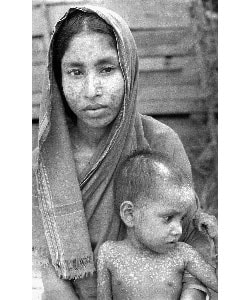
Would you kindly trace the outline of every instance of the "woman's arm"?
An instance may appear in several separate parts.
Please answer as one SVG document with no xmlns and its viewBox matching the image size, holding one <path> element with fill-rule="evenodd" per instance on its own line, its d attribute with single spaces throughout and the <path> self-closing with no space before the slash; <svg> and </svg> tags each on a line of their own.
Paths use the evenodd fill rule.
<svg viewBox="0 0 250 300">
<path fill-rule="evenodd" d="M 58 277 L 54 268 L 50 263 L 49 258 L 41 257 L 38 251 L 34 250 L 33 255 L 33 275 L 33 293 L 39 295 L 39 298 L 43 300 L 79 300 L 71 282 L 72 281 L 61 279 Z M 36 163 L 37 149 L 33 151 L 33 156 L 32 189 L 33 193 L 32 202 L 32 214 L 33 224 L 32 228 L 33 234 L 32 239 L 34 248 L 39 248 L 40 245 L 46 245 L 45 235 L 40 233 L 43 231 L 43 227 L 42 220 L 38 204 L 38 199 L 36 179 L 35 172 L 36 167 Z"/>
<path fill-rule="evenodd" d="M 35 267 L 33 272 L 36 274 L 36 281 L 39 280 L 40 282 L 39 287 L 40 292 L 41 290 L 41 299 L 44 300 L 79 300 L 74 290 L 73 286 L 71 282 L 67 280 L 63 280 L 58 278 L 52 265 L 48 265 L 50 266 L 39 267 Z M 35 287 L 32 288 L 35 289 Z"/>
<path fill-rule="evenodd" d="M 218 229 L 217 220 L 215 216 L 207 214 L 207 213 L 200 211 L 196 214 L 194 222 L 195 223 L 195 227 L 200 231 L 202 231 L 206 232 L 209 236 L 211 239 L 217 238 L 218 234 Z"/>
<path fill-rule="evenodd" d="M 101 246 L 98 253 L 97 266 L 97 300 L 112 300 L 111 275 L 109 269 L 108 271 L 107 263 L 107 259 L 108 249 L 106 249 L 106 243 Z"/>
<path fill-rule="evenodd" d="M 189 285 L 188 289 L 187 287 L 186 289 L 184 285 L 180 299 L 181 300 L 205 300 L 206 298 L 207 292 L 205 288 L 203 292 L 200 288 L 200 286 L 197 287 L 200 289 L 196 289 L 195 285 Z"/>
</svg>

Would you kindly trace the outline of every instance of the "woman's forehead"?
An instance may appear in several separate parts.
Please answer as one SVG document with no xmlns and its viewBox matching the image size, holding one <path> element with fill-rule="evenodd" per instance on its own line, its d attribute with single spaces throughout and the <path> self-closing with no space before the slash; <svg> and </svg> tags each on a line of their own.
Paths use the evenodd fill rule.
<svg viewBox="0 0 250 300">
<path fill-rule="evenodd" d="M 77 35 L 73 37 L 69 45 L 69 46 L 64 55 L 64 61 L 71 60 L 76 60 L 76 61 L 96 59 L 97 57 L 100 59 L 106 58 L 108 57 L 117 59 L 118 56 L 116 48 L 112 42 L 112 37 L 106 34 L 100 33 L 87 33 L 83 32 L 83 33 Z"/>
<path fill-rule="evenodd" d="M 101 46 L 102 48 L 102 50 L 111 49 L 116 50 L 116 46 L 113 41 L 113 38 L 109 35 L 104 33 L 92 32 L 82 32 L 74 36 L 70 42 L 69 46 L 73 47 L 72 46 L 74 45 L 79 46 L 87 46 L 96 47 Z"/>
</svg>

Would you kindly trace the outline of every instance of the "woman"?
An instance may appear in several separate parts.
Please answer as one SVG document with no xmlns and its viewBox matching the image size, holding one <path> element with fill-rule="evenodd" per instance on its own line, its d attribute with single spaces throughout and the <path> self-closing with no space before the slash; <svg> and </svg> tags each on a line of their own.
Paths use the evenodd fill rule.
<svg viewBox="0 0 250 300">
<path fill-rule="evenodd" d="M 103 8 L 86 6 L 82 8 L 72 8 L 57 24 L 51 42 L 48 58 L 47 78 L 45 82 L 39 121 L 38 147 L 34 152 L 33 244 L 36 264 L 42 265 L 41 270 L 44 289 L 43 299 L 96 299 L 96 289 L 95 257 L 100 246 L 105 240 L 115 240 L 124 238 L 125 229 L 119 217 L 114 211 L 112 188 L 113 174 L 122 158 L 136 149 L 150 149 L 160 151 L 167 155 L 192 177 L 190 165 L 182 144 L 174 131 L 152 118 L 140 115 L 136 110 L 136 100 L 138 81 L 138 59 L 135 43 L 127 24 L 116 14 Z M 191 220 L 198 208 L 198 202 L 185 220 L 182 240 L 192 244 L 206 255 L 204 246 L 209 247 L 207 238 L 194 230 Z M 184 280 L 182 299 L 205 299 L 205 289 L 197 282 L 187 275 Z"/>
</svg>

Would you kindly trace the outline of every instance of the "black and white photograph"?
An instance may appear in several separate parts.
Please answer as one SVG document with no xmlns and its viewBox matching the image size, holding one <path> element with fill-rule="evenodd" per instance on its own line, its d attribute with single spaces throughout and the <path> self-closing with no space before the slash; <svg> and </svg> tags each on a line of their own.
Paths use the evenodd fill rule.
<svg viewBox="0 0 250 300">
<path fill-rule="evenodd" d="M 96 0 L 84 1 L 32 0 L 32 234 L 32 300 L 86 300 L 90 299 L 143 300 L 218 300 L 218 57 L 218 1 L 212 0 Z"/>
</svg>

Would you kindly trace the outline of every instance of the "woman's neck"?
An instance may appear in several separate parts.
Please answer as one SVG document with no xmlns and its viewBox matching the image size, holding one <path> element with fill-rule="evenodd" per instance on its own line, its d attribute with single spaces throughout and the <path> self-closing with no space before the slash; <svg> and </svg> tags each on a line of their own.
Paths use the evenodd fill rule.
<svg viewBox="0 0 250 300">
<path fill-rule="evenodd" d="M 91 148 L 96 148 L 100 143 L 102 141 L 107 139 L 110 129 L 109 127 L 99 128 L 88 127 L 87 125 L 82 122 L 78 120 L 76 125 L 73 129 L 73 137 L 74 141 L 78 144 L 83 144 Z"/>
</svg>

